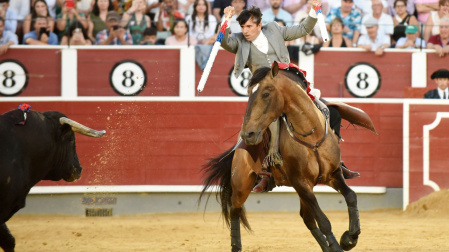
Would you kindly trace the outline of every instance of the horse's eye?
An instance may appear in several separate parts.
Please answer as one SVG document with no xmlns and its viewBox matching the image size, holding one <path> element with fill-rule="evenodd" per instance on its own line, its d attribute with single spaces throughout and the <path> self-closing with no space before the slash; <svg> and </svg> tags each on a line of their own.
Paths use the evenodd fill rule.
<svg viewBox="0 0 449 252">
<path fill-rule="evenodd" d="M 268 98 L 270 94 L 271 93 L 265 92 L 267 93 L 263 93 L 262 97 L 264 98 Z"/>
</svg>

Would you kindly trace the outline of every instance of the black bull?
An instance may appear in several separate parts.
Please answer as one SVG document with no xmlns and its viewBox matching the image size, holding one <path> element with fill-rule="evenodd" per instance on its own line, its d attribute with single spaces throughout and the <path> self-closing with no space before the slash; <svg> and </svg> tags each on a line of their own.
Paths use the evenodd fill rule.
<svg viewBox="0 0 449 252">
<path fill-rule="evenodd" d="M 34 111 L 27 112 L 27 118 L 24 125 L 18 124 L 24 120 L 24 113 L 20 110 L 13 110 L 0 116 L 0 247 L 7 252 L 14 251 L 15 241 L 5 224 L 16 212 L 25 206 L 25 199 L 31 188 L 41 180 L 50 180 L 57 181 L 62 179 L 69 182 L 74 181 L 80 178 L 82 169 L 77 156 L 75 142 L 75 132 L 94 137 L 102 137 L 106 131 L 96 131 L 69 119 L 62 113 L 55 111 L 49 111 L 42 113 Z"/>
</svg>

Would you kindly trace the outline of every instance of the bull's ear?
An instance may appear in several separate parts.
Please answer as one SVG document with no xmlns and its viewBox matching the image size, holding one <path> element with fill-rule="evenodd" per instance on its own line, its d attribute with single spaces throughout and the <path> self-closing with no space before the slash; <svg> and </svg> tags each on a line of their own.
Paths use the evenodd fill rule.
<svg viewBox="0 0 449 252">
<path fill-rule="evenodd" d="M 272 78 L 275 78 L 277 76 L 279 69 L 279 67 L 277 61 L 274 61 L 271 68 L 271 72 Z"/>
</svg>

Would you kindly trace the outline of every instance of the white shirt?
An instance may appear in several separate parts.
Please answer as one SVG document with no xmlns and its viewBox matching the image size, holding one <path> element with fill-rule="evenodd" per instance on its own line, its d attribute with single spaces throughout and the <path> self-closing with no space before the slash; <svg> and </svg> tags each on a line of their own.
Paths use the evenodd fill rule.
<svg viewBox="0 0 449 252">
<path fill-rule="evenodd" d="M 365 16 L 368 14 L 372 14 L 372 1 L 370 0 L 354 0 L 354 7 L 358 8 L 361 11 L 363 16 Z M 382 0 L 383 9 L 388 7 L 388 4 L 386 0 Z"/>
<path fill-rule="evenodd" d="M 376 51 L 376 49 L 380 47 L 384 44 L 390 44 L 390 37 L 386 35 L 377 35 L 377 36 L 374 42 L 372 41 L 371 40 L 367 34 L 363 35 L 361 35 L 358 40 L 358 45 L 371 45 L 371 51 Z"/>
<path fill-rule="evenodd" d="M 23 20 L 30 12 L 30 1 L 28 0 L 14 0 L 9 2 L 9 8 L 11 8 L 15 10 L 17 14 L 17 18 L 20 20 Z"/>
<path fill-rule="evenodd" d="M 200 20 L 197 16 L 194 22 L 196 22 L 195 29 L 192 28 L 194 24 L 192 20 L 192 16 L 188 15 L 185 19 L 189 27 L 189 30 L 190 34 L 196 37 L 197 41 L 201 41 L 206 40 L 213 36 L 215 34 L 215 30 L 217 26 L 217 21 L 214 15 L 208 15 L 208 19 L 209 23 L 207 27 L 204 27 L 204 20 Z"/>
<path fill-rule="evenodd" d="M 442 90 L 438 88 L 438 92 L 440 97 L 442 98 L 440 99 L 449 99 L 448 96 L 448 88 L 447 88 L 444 90 Z"/>
<path fill-rule="evenodd" d="M 252 42 L 253 44 L 257 49 L 265 54 L 269 53 L 268 52 L 268 41 L 266 37 L 263 33 L 264 32 L 260 32 L 259 36 L 253 41 Z"/>
</svg>

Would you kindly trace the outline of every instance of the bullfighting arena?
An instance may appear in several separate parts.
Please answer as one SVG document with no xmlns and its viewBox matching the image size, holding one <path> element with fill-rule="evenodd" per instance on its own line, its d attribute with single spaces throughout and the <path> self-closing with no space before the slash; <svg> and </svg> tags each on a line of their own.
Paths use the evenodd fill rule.
<svg viewBox="0 0 449 252">
<path fill-rule="evenodd" d="M 230 251 L 230 239 L 228 230 L 222 220 L 219 212 L 198 212 L 194 213 L 159 213 L 153 214 L 106 217 L 92 217 L 45 215 L 16 215 L 7 223 L 17 242 L 16 251 Z M 357 247 L 351 251 L 449 251 L 449 239 L 446 232 L 449 221 L 449 190 L 443 190 L 429 195 L 410 205 L 406 211 L 394 210 L 361 211 L 360 216 L 362 231 Z M 248 218 L 254 232 L 250 234 L 242 229 L 242 242 L 244 251 L 320 251 L 319 247 L 304 225 L 298 213 L 286 212 L 248 212 Z M 334 234 L 339 237 L 347 229 L 348 223 L 347 213 L 343 211 L 325 211 L 332 223 Z"/>
</svg>

